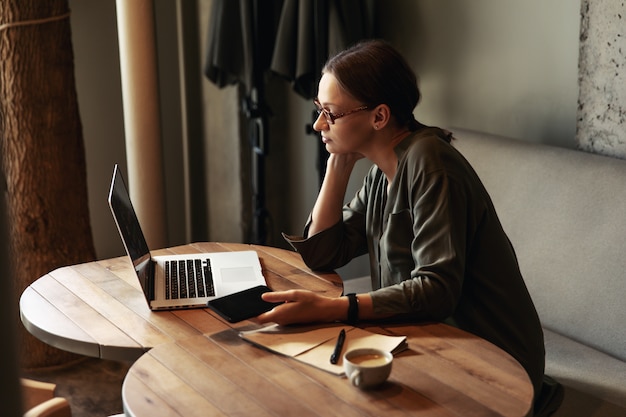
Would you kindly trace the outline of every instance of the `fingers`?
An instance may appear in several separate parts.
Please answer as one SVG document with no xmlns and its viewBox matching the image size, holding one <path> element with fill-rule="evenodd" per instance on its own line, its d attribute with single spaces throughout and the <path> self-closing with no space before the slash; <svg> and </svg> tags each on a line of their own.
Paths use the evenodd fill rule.
<svg viewBox="0 0 626 417">
<path fill-rule="evenodd" d="M 267 312 L 263 313 L 256 317 L 257 321 L 262 324 L 271 322 L 276 323 L 280 325 L 285 325 L 291 323 L 293 319 L 290 313 L 288 308 L 286 308 L 288 304 L 282 304 L 278 306 Z"/>
<path fill-rule="evenodd" d="M 295 290 L 289 290 L 287 291 L 283 291 L 267 292 L 262 294 L 262 300 L 269 302 L 292 302 L 297 300 L 297 294 L 295 294 Z"/>
<path fill-rule="evenodd" d="M 290 290 L 288 291 L 280 291 L 263 293 L 261 297 L 265 301 L 275 303 L 291 303 L 297 300 L 297 294 L 294 294 L 294 290 Z M 256 317 L 256 320 L 261 323 L 273 322 L 279 324 L 286 324 L 286 320 L 289 315 L 282 309 L 275 307 L 275 308 Z M 284 306 L 282 305 L 278 307 Z"/>
<path fill-rule="evenodd" d="M 252 320 L 258 323 L 263 324 L 271 322 L 276 322 L 272 319 L 273 313 L 272 315 L 273 310 L 268 311 L 270 312 L 266 312 L 261 314 Z"/>
<path fill-rule="evenodd" d="M 302 290 L 290 290 L 284 291 L 269 292 L 262 294 L 263 300 L 270 302 L 281 302 L 284 303 L 267 312 L 263 313 L 255 318 L 261 323 L 265 323 L 272 322 L 283 325 L 306 321 L 302 316 L 310 312 L 310 307 L 306 301 L 310 299 L 312 294 L 310 291 Z"/>
<path fill-rule="evenodd" d="M 286 303 L 308 301 L 315 297 L 315 294 L 313 292 L 306 290 L 287 290 L 285 291 L 276 291 L 264 293 L 262 295 L 262 299 L 269 302 L 282 302 Z"/>
</svg>

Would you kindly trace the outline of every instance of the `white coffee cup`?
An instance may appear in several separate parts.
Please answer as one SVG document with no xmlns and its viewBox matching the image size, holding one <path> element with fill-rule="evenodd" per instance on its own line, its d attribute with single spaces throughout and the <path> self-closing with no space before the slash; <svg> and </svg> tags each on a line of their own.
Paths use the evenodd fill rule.
<svg viewBox="0 0 626 417">
<path fill-rule="evenodd" d="M 344 354 L 343 363 L 344 370 L 347 377 L 354 386 L 363 389 L 371 388 L 379 385 L 386 381 L 391 372 L 392 366 L 393 356 L 390 352 L 375 348 L 360 348 L 348 351 Z"/>
</svg>

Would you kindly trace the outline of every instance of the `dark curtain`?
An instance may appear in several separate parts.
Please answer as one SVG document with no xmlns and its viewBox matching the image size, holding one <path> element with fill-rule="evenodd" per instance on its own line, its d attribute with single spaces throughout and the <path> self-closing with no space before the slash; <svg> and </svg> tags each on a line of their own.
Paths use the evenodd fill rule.
<svg viewBox="0 0 626 417">
<path fill-rule="evenodd" d="M 277 33 L 276 44 L 271 65 L 271 70 L 287 79 L 291 82 L 296 93 L 307 99 L 313 99 L 316 95 L 322 68 L 329 56 L 333 55 L 359 41 L 373 36 L 373 0 L 285 0 Z M 312 109 L 311 123 L 306 125 L 306 131 L 318 137 L 318 148 L 317 163 L 320 185 L 324 176 L 328 154 L 318 132 L 311 128 L 318 114 Z"/>
<path fill-rule="evenodd" d="M 253 179 L 254 221 L 252 242 L 263 244 L 266 239 L 265 225 L 267 218 L 264 191 L 264 158 L 269 150 L 267 123 L 270 111 L 265 101 L 264 78 L 270 71 L 283 77 L 292 83 L 294 91 L 306 99 L 311 99 L 315 97 L 322 67 L 329 55 L 347 47 L 361 39 L 371 37 L 373 32 L 372 0 L 214 0 L 209 29 L 208 49 L 204 69 L 205 76 L 218 87 L 236 84 L 242 85 L 245 91 L 242 108 L 248 119 L 248 132 L 253 155 Z M 322 182 L 327 154 L 320 139 L 318 165 Z M 308 124 L 308 131 L 315 134 Z M 312 118 L 317 114 L 312 110 Z"/>
<path fill-rule="evenodd" d="M 373 33 L 372 0 L 285 0 L 277 32 L 276 44 L 271 64 L 271 70 L 292 82 L 294 91 L 306 99 L 313 99 L 316 95 L 321 70 L 328 57 L 363 39 L 371 37 Z"/>
</svg>

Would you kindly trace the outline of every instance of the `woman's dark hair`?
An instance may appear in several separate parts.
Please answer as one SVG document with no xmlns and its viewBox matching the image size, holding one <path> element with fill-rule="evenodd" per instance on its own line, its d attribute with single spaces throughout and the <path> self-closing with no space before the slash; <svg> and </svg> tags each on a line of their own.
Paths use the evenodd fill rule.
<svg viewBox="0 0 626 417">
<path fill-rule="evenodd" d="M 417 77 L 402 55 L 387 42 L 380 40 L 367 40 L 359 43 L 339 53 L 328 60 L 321 73 L 330 73 L 335 77 L 343 90 L 366 105 L 373 107 L 382 104 L 387 104 L 390 108 L 399 125 L 405 126 L 414 132 L 420 126 L 413 116 L 413 111 L 420 99 L 420 93 L 417 83 Z"/>
</svg>

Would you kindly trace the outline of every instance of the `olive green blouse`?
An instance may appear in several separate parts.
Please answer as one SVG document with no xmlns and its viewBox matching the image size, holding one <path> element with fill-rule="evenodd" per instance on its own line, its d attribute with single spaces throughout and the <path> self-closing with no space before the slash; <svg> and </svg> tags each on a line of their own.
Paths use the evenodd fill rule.
<svg viewBox="0 0 626 417">
<path fill-rule="evenodd" d="M 528 372 L 537 393 L 544 371 L 544 349 L 543 334 L 538 316 L 519 269 L 514 249 L 504 231 L 488 194 L 474 170 L 461 154 L 445 140 L 448 133 L 438 128 L 425 128 L 404 139 L 395 149 L 398 159 L 398 170 L 389 188 L 385 175 L 376 166 L 372 167 L 354 198 L 343 208 L 343 221 L 311 237 L 307 237 L 310 218 L 305 227 L 304 237 L 284 236 L 301 255 L 308 266 L 316 270 L 331 270 L 342 266 L 358 255 L 369 253 L 372 287 L 371 295 L 375 312 L 417 321 L 444 321 L 489 340 L 515 357 Z"/>
</svg>

